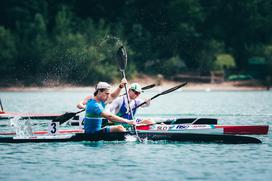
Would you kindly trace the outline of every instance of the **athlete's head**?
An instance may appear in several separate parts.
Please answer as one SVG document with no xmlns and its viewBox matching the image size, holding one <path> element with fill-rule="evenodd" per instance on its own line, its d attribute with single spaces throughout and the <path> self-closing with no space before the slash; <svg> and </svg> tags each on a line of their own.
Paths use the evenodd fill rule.
<svg viewBox="0 0 272 181">
<path fill-rule="evenodd" d="M 102 101 L 106 101 L 108 98 L 110 94 L 111 85 L 105 82 L 100 82 L 96 85 L 95 89 L 94 96 L 96 96 Z"/>
<path fill-rule="evenodd" d="M 141 84 L 136 83 L 132 83 L 129 90 L 129 95 L 131 99 L 134 99 L 138 97 L 142 91 L 142 89 L 140 85 Z"/>
</svg>

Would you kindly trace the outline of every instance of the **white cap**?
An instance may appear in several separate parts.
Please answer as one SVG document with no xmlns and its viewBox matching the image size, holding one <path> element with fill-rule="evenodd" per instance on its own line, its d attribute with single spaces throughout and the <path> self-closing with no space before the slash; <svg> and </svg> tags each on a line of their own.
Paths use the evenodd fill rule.
<svg viewBox="0 0 272 181">
<path fill-rule="evenodd" d="M 130 89 L 140 93 L 141 91 L 142 93 L 142 89 L 140 85 L 141 84 L 136 83 L 132 83 L 130 87 Z"/>
<path fill-rule="evenodd" d="M 105 82 L 100 82 L 96 85 L 95 90 L 104 89 L 110 89 L 111 87 L 111 85 Z"/>
</svg>

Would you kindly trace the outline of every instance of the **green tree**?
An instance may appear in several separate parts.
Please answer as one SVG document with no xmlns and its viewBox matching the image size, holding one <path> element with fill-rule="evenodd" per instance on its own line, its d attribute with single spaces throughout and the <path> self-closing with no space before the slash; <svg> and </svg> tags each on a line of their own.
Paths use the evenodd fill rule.
<svg viewBox="0 0 272 181">
<path fill-rule="evenodd" d="M 224 53 L 216 55 L 216 58 L 213 65 L 213 69 L 216 70 L 221 70 L 235 68 L 236 66 L 234 57 L 232 55 Z"/>
<path fill-rule="evenodd" d="M 0 80 L 4 82 L 5 82 L 6 79 L 11 79 L 16 71 L 15 62 L 17 52 L 16 49 L 15 43 L 15 39 L 12 33 L 7 29 L 2 26 L 0 26 L 0 50 L 1 48 L 0 55 L 0 60 L 1 64 L 0 69 Z"/>
<path fill-rule="evenodd" d="M 267 45 L 267 47 L 266 45 L 264 49 L 264 53 L 267 63 L 267 71 L 266 69 L 268 76 L 269 74 L 271 78 L 272 76 L 272 45 Z"/>
</svg>

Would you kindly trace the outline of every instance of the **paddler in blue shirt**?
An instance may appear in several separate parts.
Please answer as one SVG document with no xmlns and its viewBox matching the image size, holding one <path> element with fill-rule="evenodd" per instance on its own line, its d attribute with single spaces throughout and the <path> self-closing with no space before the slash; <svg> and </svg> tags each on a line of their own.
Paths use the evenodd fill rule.
<svg viewBox="0 0 272 181">
<path fill-rule="evenodd" d="M 150 105 L 150 100 L 143 100 L 139 98 L 140 93 L 141 95 L 142 89 L 139 83 L 132 83 L 128 91 L 128 96 L 130 100 L 130 105 L 132 112 L 133 116 L 130 114 L 128 106 L 127 96 L 125 95 L 119 97 L 113 100 L 112 103 L 107 106 L 107 110 L 112 113 L 127 119 L 132 120 L 132 118 L 136 113 L 137 108 L 136 107 L 144 102 L 146 102 L 147 103 L 140 107 L 146 107 Z M 155 124 L 155 122 L 148 119 L 143 119 L 145 120 L 140 119 L 136 119 L 136 122 L 139 124 Z"/>
<path fill-rule="evenodd" d="M 100 133 L 119 132 L 123 132 L 127 130 L 121 125 L 111 126 L 107 126 L 102 128 L 102 117 L 103 117 L 114 122 L 116 122 L 134 125 L 136 124 L 134 120 L 129 120 L 115 115 L 106 111 L 105 110 L 105 103 L 108 99 L 110 94 L 110 90 L 111 86 L 108 83 L 104 82 L 99 82 L 96 86 L 95 88 L 94 97 L 90 99 L 87 103 L 86 108 L 86 114 L 84 120 L 84 127 L 85 133 L 89 134 L 96 133 Z"/>
<path fill-rule="evenodd" d="M 109 97 L 107 101 L 105 102 L 106 104 L 111 103 L 114 99 L 118 97 L 122 89 L 124 88 L 125 84 L 127 84 L 127 80 L 124 78 L 123 78 L 120 83 L 118 87 L 112 92 L 111 92 Z M 87 102 L 92 98 L 93 98 L 93 95 L 90 95 L 86 97 L 85 96 L 84 100 L 80 101 L 77 105 L 77 108 L 80 109 L 85 109 L 86 107 Z"/>
</svg>

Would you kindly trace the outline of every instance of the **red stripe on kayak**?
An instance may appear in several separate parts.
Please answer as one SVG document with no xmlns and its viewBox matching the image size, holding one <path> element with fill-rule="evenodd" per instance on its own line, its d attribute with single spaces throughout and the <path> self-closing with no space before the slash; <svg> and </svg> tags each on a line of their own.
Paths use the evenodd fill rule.
<svg viewBox="0 0 272 181">
<path fill-rule="evenodd" d="M 216 128 L 223 128 L 224 130 L 224 134 L 268 134 L 269 126 L 267 125 L 241 125 L 237 126 L 227 125 L 215 125 Z"/>
<path fill-rule="evenodd" d="M 149 130 L 150 129 L 150 125 L 143 125 L 139 126 L 136 126 L 137 130 Z"/>
<path fill-rule="evenodd" d="M 78 133 L 82 133 L 85 131 L 83 130 L 60 130 L 58 132 L 61 134 Z M 32 134 L 46 134 L 49 132 L 45 131 L 37 131 Z"/>
</svg>

